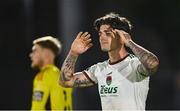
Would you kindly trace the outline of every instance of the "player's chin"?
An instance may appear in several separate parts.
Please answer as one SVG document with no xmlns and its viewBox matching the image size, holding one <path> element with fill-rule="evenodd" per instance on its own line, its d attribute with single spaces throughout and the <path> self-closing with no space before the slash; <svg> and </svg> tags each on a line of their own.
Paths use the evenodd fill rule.
<svg viewBox="0 0 180 111">
<path fill-rule="evenodd" d="M 33 63 L 31 64 L 31 68 L 36 69 L 38 69 L 38 65 L 37 65 Z"/>
<path fill-rule="evenodd" d="M 109 49 L 102 47 L 101 46 L 101 50 L 104 52 L 108 52 L 109 50 Z"/>
</svg>

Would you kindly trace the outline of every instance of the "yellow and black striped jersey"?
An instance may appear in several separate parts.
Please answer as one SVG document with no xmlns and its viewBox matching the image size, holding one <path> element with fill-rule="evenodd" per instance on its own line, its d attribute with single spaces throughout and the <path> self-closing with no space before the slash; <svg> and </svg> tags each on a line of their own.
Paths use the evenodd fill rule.
<svg viewBox="0 0 180 111">
<path fill-rule="evenodd" d="M 47 65 L 47 66 L 41 69 L 39 73 L 35 76 L 33 86 L 33 90 L 32 103 L 31 110 L 45 110 L 46 102 L 47 104 L 48 97 L 50 97 L 50 105 L 52 110 L 72 110 L 72 88 L 64 88 L 59 85 L 58 82 L 60 72 L 58 68 L 54 65 Z"/>
</svg>

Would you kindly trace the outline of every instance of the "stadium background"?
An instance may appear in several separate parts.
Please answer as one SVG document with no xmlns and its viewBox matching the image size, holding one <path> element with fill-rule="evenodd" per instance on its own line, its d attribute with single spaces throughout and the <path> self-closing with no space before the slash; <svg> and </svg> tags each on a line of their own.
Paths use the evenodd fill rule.
<svg viewBox="0 0 180 111">
<path fill-rule="evenodd" d="M 151 78 L 150 89 L 148 96 L 146 109 L 161 109 L 165 110 L 176 109 L 180 109 L 180 45 L 178 39 L 180 36 L 180 0 L 102 0 L 1 0 L 0 3 L 0 78 L 0 109 L 30 109 L 32 90 L 32 81 L 35 75 L 35 71 L 30 68 L 30 64 L 29 53 L 31 52 L 32 40 L 38 37 L 49 35 L 59 38 L 63 45 L 63 50 L 58 60 L 57 64 L 61 65 L 70 47 L 71 43 L 79 31 L 89 31 L 92 35 L 94 46 L 86 53 L 80 56 L 77 65 L 77 71 L 79 71 L 90 66 L 98 61 L 102 61 L 107 59 L 107 55 L 100 51 L 97 34 L 93 28 L 93 21 L 98 17 L 110 12 L 116 12 L 128 18 L 132 23 L 134 27 L 131 34 L 133 39 L 139 44 L 153 52 L 159 57 L 160 65 L 158 72 Z M 75 89 L 73 94 L 74 102 L 74 109 L 100 109 L 99 102 L 96 85 L 95 87 Z"/>
</svg>

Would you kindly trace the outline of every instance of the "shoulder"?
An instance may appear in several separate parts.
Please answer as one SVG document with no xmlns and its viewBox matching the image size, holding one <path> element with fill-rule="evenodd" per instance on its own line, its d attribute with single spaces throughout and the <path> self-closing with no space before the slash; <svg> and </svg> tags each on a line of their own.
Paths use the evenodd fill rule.
<svg viewBox="0 0 180 111">
<path fill-rule="evenodd" d="M 105 61 L 97 63 L 97 66 L 102 68 L 107 67 L 108 63 L 108 60 L 105 60 Z"/>
<path fill-rule="evenodd" d="M 88 68 L 87 70 L 91 69 L 94 70 L 101 70 L 107 67 L 108 63 L 108 60 L 105 61 L 101 62 L 99 62 L 97 63 Z"/>
<path fill-rule="evenodd" d="M 54 65 L 48 65 L 47 67 L 43 69 L 43 73 L 47 76 L 54 76 L 52 75 L 57 76 L 58 76 L 60 72 L 60 70 Z"/>
<path fill-rule="evenodd" d="M 57 82 L 59 77 L 60 72 L 59 74 L 59 69 L 54 65 L 48 65 L 42 69 L 41 72 L 43 75 L 43 83 L 48 86 L 50 86 L 54 84 L 55 84 L 59 83 Z"/>
<path fill-rule="evenodd" d="M 98 62 L 96 65 L 97 67 L 103 69 L 101 68 L 106 68 L 108 65 L 108 60 L 106 60 L 102 62 Z"/>
<path fill-rule="evenodd" d="M 130 59 L 127 59 L 131 62 L 129 63 L 140 63 L 139 59 L 137 58 L 139 57 L 134 56 L 136 55 L 131 54 L 130 53 L 128 58 Z"/>
<path fill-rule="evenodd" d="M 48 65 L 44 70 L 45 72 L 48 71 L 46 72 L 50 71 L 54 72 L 58 72 L 60 70 L 54 65 Z"/>
</svg>

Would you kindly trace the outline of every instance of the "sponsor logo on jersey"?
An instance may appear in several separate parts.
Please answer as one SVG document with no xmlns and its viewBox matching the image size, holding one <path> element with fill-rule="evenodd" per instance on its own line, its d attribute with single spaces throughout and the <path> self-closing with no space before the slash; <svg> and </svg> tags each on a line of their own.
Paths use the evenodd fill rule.
<svg viewBox="0 0 180 111">
<path fill-rule="evenodd" d="M 100 92 L 101 96 L 104 97 L 108 95 L 115 95 L 116 97 L 117 93 L 116 95 L 118 87 L 112 86 L 111 87 L 112 79 L 113 79 L 111 75 L 110 77 L 109 74 L 106 78 L 106 85 L 101 85 Z M 112 73 L 111 71 L 110 74 Z"/>
<path fill-rule="evenodd" d="M 105 85 L 101 85 L 100 94 L 113 94 L 117 93 L 117 91 L 118 87 L 109 87 L 108 85 L 108 87 Z"/>
<path fill-rule="evenodd" d="M 43 95 L 45 94 L 41 91 L 35 91 L 33 95 L 33 100 L 36 101 L 42 101 Z"/>
</svg>

